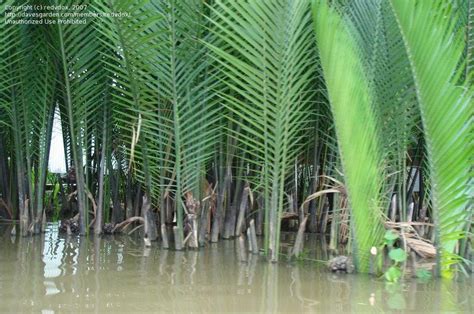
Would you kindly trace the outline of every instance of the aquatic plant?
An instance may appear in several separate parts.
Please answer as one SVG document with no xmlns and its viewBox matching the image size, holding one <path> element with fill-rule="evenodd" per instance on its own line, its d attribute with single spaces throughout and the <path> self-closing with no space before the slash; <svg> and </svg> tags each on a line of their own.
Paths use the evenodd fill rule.
<svg viewBox="0 0 474 314">
<path fill-rule="evenodd" d="M 437 231 L 438 251 L 440 262 L 441 274 L 446 277 L 452 276 L 451 266 L 459 261 L 454 254 L 456 244 L 463 235 L 466 221 L 472 208 L 472 181 L 472 157 L 474 153 L 471 130 L 469 124 L 472 118 L 474 90 L 473 85 L 469 83 L 471 73 L 466 72 L 466 59 L 462 58 L 466 48 L 465 34 L 455 28 L 457 21 L 457 14 L 452 7 L 440 1 L 424 2 L 416 3 L 412 1 L 391 1 L 408 54 L 415 82 L 417 98 L 419 102 L 426 142 L 427 156 L 430 174 L 432 199 Z M 464 80 L 463 75 L 467 76 Z"/>
<path fill-rule="evenodd" d="M 338 1 L 321 0 L 203 1 L 197 0 L 85 1 L 86 23 L 10 24 L 11 6 L 37 1 L 6 0 L 0 7 L 0 215 L 20 220 L 23 235 L 40 232 L 45 211 L 46 177 L 54 118 L 62 125 L 67 175 L 60 178 L 53 194 L 55 206 L 79 225 L 81 234 L 119 231 L 142 222 L 148 240 L 160 238 L 163 248 L 186 248 L 243 235 L 253 218 L 256 235 L 264 235 L 264 251 L 271 262 L 279 259 L 281 226 L 288 230 L 308 226 L 306 231 L 330 233 L 332 249 L 347 243 L 358 271 L 369 272 L 372 247 L 380 247 L 386 227 L 402 222 L 421 237 L 435 240 L 440 274 L 450 278 L 461 261 L 472 256 L 472 130 L 474 1 L 370 0 Z"/>
<path fill-rule="evenodd" d="M 315 13 L 314 17 L 317 41 L 324 75 L 335 124 L 339 150 L 342 162 L 345 181 L 350 201 L 354 252 L 356 257 L 355 262 L 356 268 L 360 271 L 367 272 L 369 265 L 370 248 L 378 244 L 383 234 L 383 228 L 379 203 L 383 174 L 381 166 L 382 156 L 378 143 L 376 120 L 372 97 L 355 44 L 344 24 L 339 13 L 325 2 L 315 2 L 313 9 Z"/>
<path fill-rule="evenodd" d="M 465 63 L 470 61 L 462 55 L 466 50 L 463 29 L 457 27 L 459 10 L 442 2 L 392 1 L 390 7 L 380 1 L 355 1 L 351 4 L 331 5 L 326 1 L 314 1 L 315 25 L 321 59 L 334 117 L 338 140 L 352 211 L 356 253 L 368 255 L 367 245 L 380 238 L 372 236 L 360 239 L 361 234 L 381 230 L 370 219 L 378 216 L 374 205 L 382 203 L 376 201 L 369 205 L 368 199 L 377 200 L 379 191 L 385 190 L 376 180 L 388 178 L 380 169 L 379 162 L 384 157 L 379 147 L 383 147 L 388 153 L 383 160 L 391 171 L 405 172 L 405 154 L 409 141 L 407 137 L 411 132 L 404 117 L 417 114 L 404 106 L 406 102 L 418 103 L 422 120 L 427 156 L 431 195 L 439 244 L 440 265 L 443 276 L 452 276 L 451 265 L 460 261 L 454 253 L 456 242 L 464 237 L 466 218 L 470 216 L 469 193 L 471 186 L 469 177 L 472 170 L 473 147 L 469 135 L 469 122 L 472 109 L 473 88 L 470 83 L 471 75 Z M 387 127 L 386 110 L 397 106 L 404 108 L 405 113 L 399 112 L 401 120 L 392 122 L 392 127 Z M 390 140 L 390 133 L 406 139 L 399 145 L 380 145 L 379 141 L 385 137 Z M 374 184 L 363 205 L 355 201 L 368 186 L 367 182 Z M 367 168 L 357 173 L 365 178 L 358 178 L 351 183 L 351 168 Z M 360 217 L 362 223 L 367 224 L 365 229 L 359 230 L 356 222 Z M 401 203 L 406 206 L 406 188 L 403 188 Z M 401 180 L 395 181 L 399 188 L 406 184 L 403 175 Z M 402 52 L 394 56 L 389 54 L 392 49 Z M 403 133 L 393 132 L 400 124 Z M 400 160 L 394 164 L 391 155 Z M 401 61 L 393 62 L 389 57 L 394 57 Z M 365 142 L 357 141 L 357 136 L 361 137 Z M 403 154 L 394 154 L 390 151 L 399 151 Z M 364 161 L 355 159 L 361 155 Z M 413 91 L 407 93 L 409 85 Z M 370 50 L 364 51 L 368 45 Z M 373 170 L 369 171 L 371 163 Z M 391 79 L 383 78 L 388 75 Z"/>
<path fill-rule="evenodd" d="M 222 104 L 230 110 L 229 118 L 240 128 L 237 145 L 242 145 L 243 151 L 240 156 L 247 162 L 252 162 L 262 174 L 258 176 L 248 176 L 248 180 L 253 183 L 254 189 L 261 189 L 264 196 L 265 224 L 265 251 L 268 252 L 272 261 L 278 261 L 280 225 L 285 199 L 285 180 L 292 171 L 296 160 L 300 156 L 307 135 L 302 131 L 308 128 L 314 114 L 314 89 L 311 85 L 313 78 L 316 74 L 316 62 L 309 6 L 308 1 L 276 1 L 236 2 L 217 1 L 212 10 L 215 17 L 210 21 L 215 28 L 214 34 L 218 39 L 217 44 L 209 45 L 223 72 L 224 83 L 230 92 L 225 94 L 221 91 Z M 247 31 L 253 29 L 251 37 Z M 242 15 L 236 12 L 249 12 Z"/>
<path fill-rule="evenodd" d="M 399 239 L 399 235 L 390 230 L 388 230 L 384 236 L 384 244 L 381 251 L 383 255 L 383 247 L 388 247 L 388 256 L 390 260 L 394 263 L 385 271 L 384 276 L 388 282 L 398 282 L 403 276 L 403 270 L 401 269 L 400 264 L 406 262 L 407 258 L 407 252 L 401 248 L 395 248 L 394 243 Z"/>
</svg>

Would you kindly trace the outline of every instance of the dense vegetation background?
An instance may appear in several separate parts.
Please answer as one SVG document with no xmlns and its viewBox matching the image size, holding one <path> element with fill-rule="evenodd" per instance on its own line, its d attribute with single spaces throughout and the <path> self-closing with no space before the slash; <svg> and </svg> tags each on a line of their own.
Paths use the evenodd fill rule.
<svg viewBox="0 0 474 314">
<path fill-rule="evenodd" d="M 453 265 L 472 255 L 473 74 L 474 58 L 474 4 L 472 0 L 435 0 L 431 1 L 387 0 L 322 1 L 292 0 L 227 1 L 157 0 L 61 1 L 60 5 L 85 4 L 84 12 L 103 14 L 100 18 L 88 17 L 85 24 L 28 25 L 7 23 L 9 6 L 40 4 L 59 5 L 59 1 L 5 1 L 0 8 L 0 214 L 19 219 L 23 235 L 40 232 L 42 223 L 57 205 L 60 194 L 63 214 L 77 215 L 80 233 L 102 233 L 104 224 L 114 230 L 122 222 L 144 221 L 145 235 L 153 240 L 159 237 L 164 248 L 169 248 L 173 229 L 175 247 L 202 245 L 206 242 L 240 235 L 252 222 L 265 238 L 264 251 L 272 262 L 278 259 L 282 218 L 291 227 L 297 217 L 300 226 L 310 232 L 330 233 L 330 247 L 349 241 L 358 271 L 369 272 L 370 248 L 382 246 L 386 228 L 432 240 L 437 249 L 439 271 L 448 278 L 453 272 Z M 47 172 L 54 112 L 61 116 L 68 178 L 57 178 Z M 130 14 L 119 18 L 104 13 L 125 12 Z"/>
</svg>

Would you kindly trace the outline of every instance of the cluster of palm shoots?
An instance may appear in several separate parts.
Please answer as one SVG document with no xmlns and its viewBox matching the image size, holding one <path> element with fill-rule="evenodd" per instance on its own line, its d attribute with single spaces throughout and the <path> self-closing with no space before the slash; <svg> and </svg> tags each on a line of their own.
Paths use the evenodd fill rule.
<svg viewBox="0 0 474 314">
<path fill-rule="evenodd" d="M 91 13 L 83 24 L 7 24 L 9 6 L 28 4 L 59 4 L 58 0 L 36 1 L 5 0 L 0 8 L 0 207 L 19 221 L 23 234 L 40 233 L 45 214 L 44 197 L 54 116 L 61 120 L 67 169 L 75 172 L 74 191 L 80 234 L 102 233 L 105 223 L 117 224 L 141 216 L 148 236 L 161 239 L 164 247 L 172 237 L 178 249 L 194 233 L 194 245 L 239 235 L 254 219 L 257 233 L 264 236 L 264 251 L 270 260 L 278 261 L 282 219 L 301 224 L 308 215 L 306 231 L 330 233 L 332 247 L 348 240 L 359 272 L 369 271 L 370 248 L 380 246 L 386 227 L 402 222 L 416 230 L 431 226 L 441 272 L 448 277 L 472 249 L 473 100 L 474 32 L 474 5 L 472 0 L 313 0 L 150 0 L 146 1 L 112 0 L 79 1 Z M 60 5 L 79 4 L 75 1 L 61 1 Z M 119 17 L 109 13 L 128 13 Z M 168 234 L 174 226 L 174 237 Z"/>
</svg>

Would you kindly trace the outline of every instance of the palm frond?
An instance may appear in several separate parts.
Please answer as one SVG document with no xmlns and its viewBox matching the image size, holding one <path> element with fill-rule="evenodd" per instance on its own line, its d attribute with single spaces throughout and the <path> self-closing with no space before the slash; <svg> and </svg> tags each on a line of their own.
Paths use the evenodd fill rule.
<svg viewBox="0 0 474 314">
<path fill-rule="evenodd" d="M 379 144 L 384 154 L 383 158 L 387 179 L 384 185 L 385 195 L 383 207 L 388 209 L 389 201 L 393 192 L 399 201 L 400 211 L 400 219 L 405 220 L 408 198 L 407 194 L 408 168 L 409 151 L 416 146 L 421 132 L 420 126 L 421 122 L 415 91 L 413 78 L 411 74 L 409 61 L 395 17 L 388 6 L 381 1 L 375 0 L 364 1 L 357 0 L 350 3 L 346 9 L 345 17 L 351 29 L 351 34 L 362 53 L 361 57 L 368 82 L 373 91 L 374 107 L 374 113 L 377 118 L 377 124 L 380 131 Z"/>
<path fill-rule="evenodd" d="M 315 28 L 321 62 L 335 124 L 339 150 L 343 166 L 345 183 L 348 191 L 351 209 L 351 218 L 356 259 L 358 270 L 364 272 L 368 271 L 369 265 L 370 247 L 379 245 L 383 232 L 380 209 L 380 190 L 383 176 L 382 167 L 382 155 L 378 137 L 377 120 L 374 109 L 374 97 L 363 69 L 362 55 L 350 33 L 340 13 L 335 7 L 330 7 L 327 1 L 315 1 L 313 7 Z"/>
<path fill-rule="evenodd" d="M 206 165 L 213 157 L 212 152 L 218 140 L 220 124 L 219 107 L 214 96 L 210 91 L 216 82 L 214 70 L 211 66 L 213 61 L 207 56 L 207 52 L 200 42 L 206 34 L 203 24 L 205 5 L 200 1 L 183 1 L 165 0 L 150 3 L 162 18 L 156 26 L 157 39 L 160 43 L 156 61 L 153 69 L 157 79 L 158 91 L 161 103 L 161 108 L 156 121 L 164 122 L 152 124 L 150 131 L 156 134 L 162 133 L 163 153 L 154 160 L 156 164 L 171 168 L 167 176 L 171 179 L 167 184 L 174 192 L 178 229 L 182 233 L 183 213 L 188 210 L 183 206 L 183 197 L 186 192 L 196 199 L 200 199 L 200 186 Z M 158 168 L 159 172 L 163 173 L 162 169 Z"/>
<path fill-rule="evenodd" d="M 28 201 L 27 189 L 24 178 L 26 174 L 26 168 L 24 156 L 24 132 L 25 128 L 22 122 L 20 110 L 22 105 L 21 98 L 21 89 L 19 84 L 23 69 L 22 64 L 24 48 L 22 45 L 22 32 L 26 26 L 22 25 L 13 25 L 7 23 L 6 9 L 9 5 L 13 5 L 14 1 L 7 1 L 4 5 L 0 6 L 0 22 L 2 26 L 0 29 L 0 109 L 2 120 L 2 132 L 5 137 L 10 140 L 11 157 L 16 161 L 13 172 L 16 177 L 17 183 L 17 202 L 20 221 L 20 228 L 23 235 L 26 235 L 29 222 L 29 214 L 27 210 L 27 199 Z"/>
<path fill-rule="evenodd" d="M 440 246 L 440 257 L 441 275 L 448 277 L 452 275 L 452 261 L 451 254 L 455 252 L 456 244 L 463 235 L 464 220 L 471 209 L 472 188 L 469 183 L 472 172 L 472 158 L 474 154 L 469 125 L 473 112 L 473 85 L 458 85 L 465 67 L 458 67 L 466 44 L 461 32 L 455 30 L 455 19 L 445 18 L 452 15 L 451 7 L 443 5 L 443 1 L 391 1 L 392 8 L 397 18 L 398 23 L 409 58 L 414 79 L 424 127 L 429 164 L 435 221 L 439 236 L 437 240 Z"/>
<path fill-rule="evenodd" d="M 111 116 L 120 133 L 120 137 L 118 146 L 123 145 L 129 162 L 128 171 L 133 171 L 146 186 L 147 193 L 156 194 L 155 187 L 152 183 L 149 161 L 154 152 L 153 147 L 149 147 L 153 142 L 149 141 L 147 132 L 148 126 L 142 122 L 150 116 L 148 120 L 153 121 L 153 107 L 157 102 L 156 79 L 152 74 L 151 66 L 152 60 L 152 53 L 156 50 L 155 43 L 150 36 L 144 36 L 138 29 L 147 34 L 151 32 L 150 28 L 158 19 L 158 15 L 145 10 L 146 2 L 114 1 L 97 1 L 94 6 L 98 12 L 106 13 L 117 12 L 129 12 L 131 17 L 119 18 L 112 16 L 101 19 L 95 24 L 98 35 L 98 41 L 102 49 L 100 60 L 108 76 L 107 84 L 111 87 L 110 100 L 112 108 Z"/>
<path fill-rule="evenodd" d="M 241 128 L 236 136 L 249 157 L 248 161 L 253 163 L 263 171 L 263 186 L 266 202 L 266 233 L 265 248 L 274 262 L 278 259 L 278 251 L 280 220 L 284 199 L 284 182 L 287 172 L 291 170 L 295 159 L 301 152 L 302 131 L 312 121 L 311 102 L 314 92 L 308 84 L 315 75 L 316 63 L 311 27 L 311 18 L 308 1 L 258 1 L 252 2 L 230 1 L 217 1 L 212 9 L 216 17 L 212 22 L 213 31 L 221 42 L 220 46 L 209 45 L 225 76 L 225 83 L 230 92 L 221 94 L 222 101 L 233 114 L 228 117 Z M 261 182 L 254 182 L 254 186 L 259 186 Z"/>
<path fill-rule="evenodd" d="M 92 22 L 89 18 L 86 24 L 57 24 L 52 39 L 52 44 L 55 49 L 61 75 L 60 81 L 63 100 L 60 105 L 65 114 L 70 136 L 72 157 L 76 174 L 77 186 L 77 194 L 80 216 L 81 234 L 85 234 L 88 214 L 86 197 L 85 174 L 88 170 L 83 168 L 86 164 L 83 157 L 88 155 L 88 149 L 91 144 L 90 126 L 94 124 L 95 118 L 101 116 L 97 114 L 99 107 L 96 102 L 101 98 L 105 82 L 103 78 L 104 72 L 101 68 L 99 43 L 96 39 L 97 31 L 87 25 Z M 87 45 L 79 45 L 79 43 L 87 43 Z M 71 2 L 61 4 L 73 4 Z"/>
<path fill-rule="evenodd" d="M 474 0 L 467 0 L 466 20 L 467 20 L 466 27 L 466 80 L 472 83 L 474 80 Z"/>
</svg>

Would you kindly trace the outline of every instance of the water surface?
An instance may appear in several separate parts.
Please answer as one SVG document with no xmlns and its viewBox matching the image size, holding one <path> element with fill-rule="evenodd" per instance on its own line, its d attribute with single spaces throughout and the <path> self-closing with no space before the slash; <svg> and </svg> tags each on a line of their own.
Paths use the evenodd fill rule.
<svg viewBox="0 0 474 314">
<path fill-rule="evenodd" d="M 107 312 L 193 312 L 197 313 L 222 312 L 307 312 L 322 313 L 419 312 L 423 313 L 444 312 L 473 312 L 473 279 L 469 278 L 452 283 L 433 281 L 425 283 L 415 280 L 401 284 L 388 284 L 381 280 L 362 275 L 330 274 L 323 267 L 311 262 L 291 264 L 285 262 L 270 264 L 255 256 L 247 263 L 238 262 L 236 250 L 237 243 L 230 240 L 195 251 L 178 252 L 162 250 L 157 247 L 145 248 L 137 237 L 120 236 L 108 237 L 78 237 L 59 234 L 55 224 L 50 224 L 45 235 L 27 238 L 10 236 L 11 225 L 0 225 L 0 313 L 33 312 L 37 313 L 90 312 L 102 313 Z M 310 256 L 317 259 L 327 259 L 327 254 L 316 241 L 309 241 L 312 249 Z"/>
</svg>

